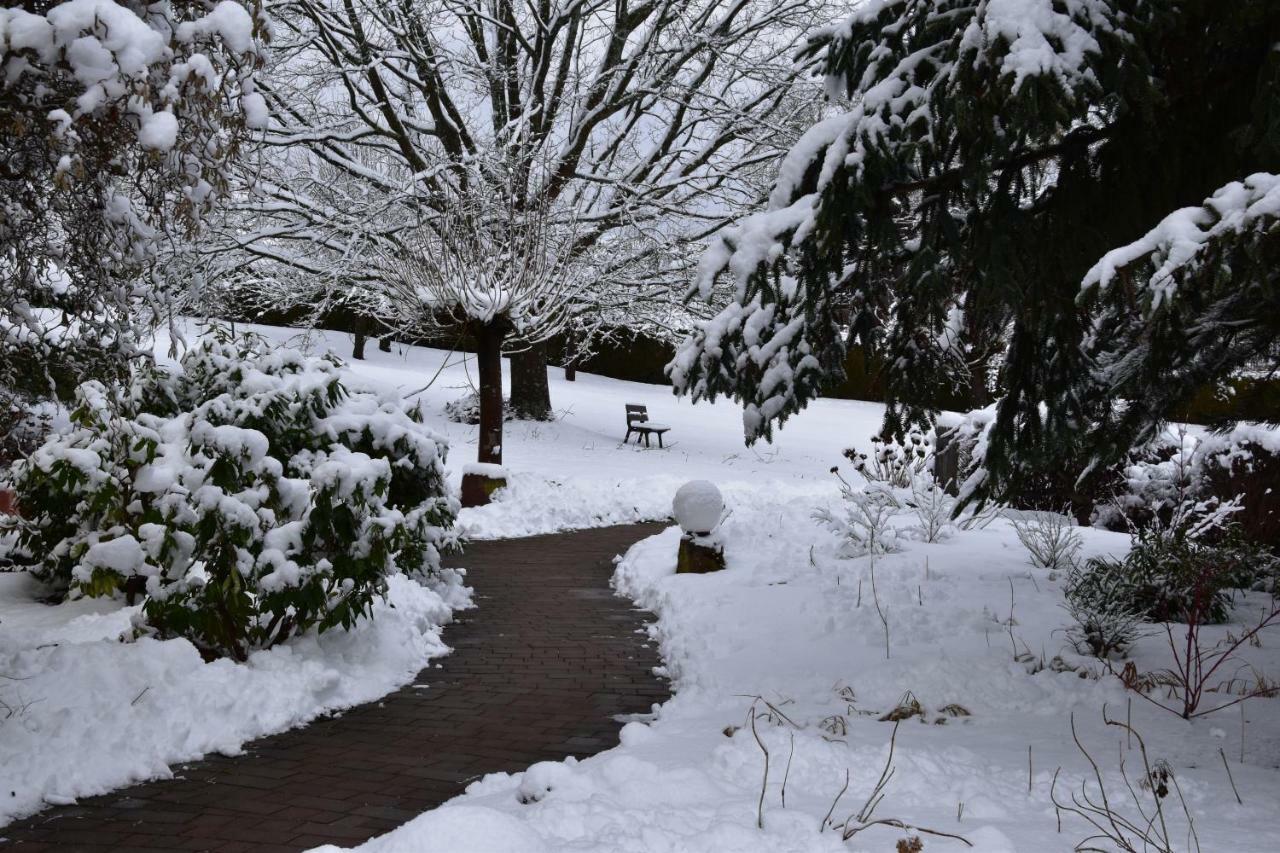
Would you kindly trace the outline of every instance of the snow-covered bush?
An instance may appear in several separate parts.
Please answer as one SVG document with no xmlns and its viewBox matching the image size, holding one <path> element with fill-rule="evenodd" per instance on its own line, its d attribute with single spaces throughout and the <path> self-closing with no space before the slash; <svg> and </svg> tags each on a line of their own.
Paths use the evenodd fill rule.
<svg viewBox="0 0 1280 853">
<path fill-rule="evenodd" d="M 1132 548 L 1123 559 L 1095 558 L 1090 560 L 1084 570 L 1085 575 L 1098 575 L 1088 582 L 1108 591 L 1130 611 L 1152 622 L 1185 622 L 1192 611 L 1200 613 L 1205 623 L 1221 623 L 1229 617 L 1232 590 L 1251 587 L 1260 579 L 1275 574 L 1276 557 L 1240 536 L 1237 529 L 1229 528 L 1219 533 L 1213 542 L 1190 535 L 1186 529 L 1156 524 L 1135 532 Z"/>
<path fill-rule="evenodd" d="M 842 454 L 853 463 L 855 470 L 870 482 L 880 482 L 899 488 L 909 487 L 915 478 L 922 474 L 928 465 L 933 453 L 932 439 L 922 432 L 912 430 L 902 442 L 887 440 L 877 436 L 872 438 L 872 448 L 870 453 L 863 453 L 854 448 L 847 448 Z"/>
<path fill-rule="evenodd" d="M 1199 440 L 1184 430 L 1176 434 L 1162 433 L 1148 446 L 1130 454 L 1129 464 L 1124 467 L 1119 487 L 1113 499 L 1095 509 L 1093 523 L 1115 530 L 1124 530 L 1146 526 L 1158 518 L 1167 524 L 1176 508 L 1184 504 L 1199 487 L 1195 452 Z"/>
<path fill-rule="evenodd" d="M 26 517 L 19 530 L 20 548 L 36 556 L 30 571 L 54 587 L 91 596 L 146 593 L 142 614 L 145 628 L 161 636 L 185 636 L 208 655 L 244 659 L 251 649 L 269 647 L 309 629 L 349 628 L 384 591 L 390 572 L 433 573 L 457 508 L 442 479 L 445 444 L 422 424 L 420 413 L 394 397 L 351 387 L 339 362 L 220 335 L 188 352 L 176 370 L 144 364 L 134 369 L 130 385 L 115 392 L 94 381 L 79 387 L 69 429 L 55 435 L 12 471 Z"/>
<path fill-rule="evenodd" d="M 920 475 L 913 478 L 911 485 L 911 496 L 906 503 L 917 519 L 917 524 L 910 529 L 923 541 L 929 543 L 936 543 L 947 536 L 952 525 L 952 517 L 955 501 L 937 481 L 934 477 L 927 475 Z"/>
<path fill-rule="evenodd" d="M 1206 436 L 1197 449 L 1203 490 L 1221 503 L 1235 500 L 1240 508 L 1231 518 L 1251 540 L 1280 550 L 1280 429 L 1249 424 L 1241 424 L 1228 432 Z"/>
<path fill-rule="evenodd" d="M 1053 571 L 1067 570 L 1075 565 L 1083 540 L 1072 519 L 1062 514 L 1053 512 L 1008 510 L 1007 514 L 1010 518 L 1020 541 L 1027 549 L 1035 566 Z"/>
<path fill-rule="evenodd" d="M 35 3 L 7 3 L 0 10 L 0 187 L 0 383 L 18 387 L 35 377 L 61 383 L 72 376 L 66 392 L 85 379 L 101 375 L 104 359 L 121 374 L 143 344 L 148 327 L 161 317 L 152 285 L 166 270 L 157 260 L 199 227 L 229 194 L 231 169 L 251 136 L 266 124 L 266 103 L 254 82 L 267 30 L 261 3 L 235 0 L 57 0 Z"/>
<path fill-rule="evenodd" d="M 478 391 L 472 391 L 457 399 L 446 403 L 444 409 L 446 418 L 453 422 L 462 424 L 475 425 L 480 423 L 480 396 Z M 509 421 L 513 419 L 508 400 L 504 400 L 503 411 L 503 421 Z"/>
<path fill-rule="evenodd" d="M 902 511 L 902 504 L 891 487 L 882 482 L 871 482 L 865 488 L 855 489 L 833 467 L 832 471 L 841 481 L 842 511 L 838 512 L 822 507 L 814 511 L 814 518 L 845 540 L 844 548 L 852 556 L 883 554 L 898 550 L 898 534 L 890 522 Z"/>
<path fill-rule="evenodd" d="M 1114 654 L 1124 654 L 1141 633 L 1142 618 L 1135 610 L 1135 596 L 1131 578 L 1124 570 L 1117 571 L 1115 562 L 1092 562 L 1086 567 L 1074 566 L 1070 570 L 1065 588 L 1065 606 L 1074 623 L 1067 631 L 1068 637 L 1079 652 L 1101 658 L 1107 658 Z"/>
<path fill-rule="evenodd" d="M 1168 527 L 1198 527 L 1204 531 L 1222 527 L 1228 519 L 1247 538 L 1273 548 L 1280 546 L 1280 490 L 1274 486 L 1280 481 L 1280 430 L 1242 422 L 1229 431 L 1198 437 L 1183 429 L 1176 434 L 1164 434 L 1132 456 L 1123 473 L 1121 486 L 1110 503 L 1098 508 L 1093 522 L 1117 531 L 1157 525 Z"/>
</svg>

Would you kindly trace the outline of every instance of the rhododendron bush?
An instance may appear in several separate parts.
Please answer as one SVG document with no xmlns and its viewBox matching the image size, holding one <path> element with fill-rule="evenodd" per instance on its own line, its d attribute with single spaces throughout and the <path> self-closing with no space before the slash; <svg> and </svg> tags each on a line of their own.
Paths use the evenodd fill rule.
<svg viewBox="0 0 1280 853">
<path fill-rule="evenodd" d="M 70 428 L 55 435 L 11 471 L 24 510 L 18 534 L 19 549 L 34 556 L 29 569 L 46 583 L 71 595 L 145 595 L 138 629 L 158 635 L 187 637 L 207 655 L 245 659 L 252 649 L 269 647 L 311 629 L 348 628 L 385 592 L 388 575 L 400 571 L 428 579 L 439 570 L 439 551 L 448 541 L 457 506 L 443 483 L 444 442 L 423 425 L 418 409 L 352 382 L 337 359 L 309 357 L 292 349 L 268 349 L 260 340 L 217 335 L 189 351 L 174 369 L 144 363 L 134 369 L 129 385 L 115 392 L 94 381 L 78 387 Z"/>
</svg>

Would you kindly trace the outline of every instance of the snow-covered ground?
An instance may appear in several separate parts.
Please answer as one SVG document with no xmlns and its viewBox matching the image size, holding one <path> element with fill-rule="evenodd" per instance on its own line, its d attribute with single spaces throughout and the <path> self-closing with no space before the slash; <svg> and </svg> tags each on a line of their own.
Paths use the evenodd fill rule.
<svg viewBox="0 0 1280 853">
<path fill-rule="evenodd" d="M 169 766 L 211 753 L 236 754 L 250 740 L 304 724 L 323 713 L 373 701 L 411 680 L 432 658 L 448 652 L 439 635 L 454 609 L 469 603 L 469 592 L 458 583 L 431 590 L 402 576 L 392 576 L 387 601 L 375 603 L 373 620 L 360 623 L 353 631 L 310 635 L 271 650 L 256 653 L 243 665 L 226 660 L 204 663 L 194 645 L 183 639 L 121 641 L 136 610 L 108 600 L 82 600 L 51 607 L 34 600 L 39 587 L 24 573 L 1 573 L 0 590 L 0 791 L 0 825 L 49 805 L 62 804 L 144 780 L 170 776 Z"/>
<path fill-rule="evenodd" d="M 1104 774 L 1114 804 L 1134 815 L 1120 772 L 1121 759 L 1146 806 L 1152 795 L 1136 787 L 1141 758 L 1122 733 L 1103 724 L 1103 712 L 1134 722 L 1153 761 L 1167 759 L 1192 812 L 1202 851 L 1271 851 L 1275 804 L 1280 798 L 1280 700 L 1258 700 L 1191 723 L 1134 699 L 1093 661 L 1074 654 L 1064 634 L 1061 580 L 1032 567 L 1009 522 L 1002 519 L 932 545 L 906 538 L 901 551 L 876 558 L 874 594 L 868 557 L 846 557 L 836 536 L 812 517 L 841 500 L 830 470 L 849 444 L 865 444 L 880 422 L 879 405 L 823 400 L 787 423 L 772 445 L 743 448 L 740 411 L 731 403 L 692 406 L 658 387 L 582 375 L 570 384 L 552 367 L 553 423 L 508 423 L 503 456 L 513 484 L 491 507 L 464 511 L 461 522 L 472 537 L 499 537 L 668 516 L 675 489 L 689 479 L 711 479 L 723 489 L 730 512 L 723 529 L 728 570 L 709 576 L 674 576 L 676 530 L 640 542 L 618 563 L 617 588 L 659 615 L 654 629 L 677 692 L 649 721 L 628 723 L 620 747 L 584 761 L 540 764 L 521 774 L 495 774 L 473 783 L 465 795 L 366 845 L 368 851 L 891 851 L 904 831 L 878 823 L 846 840 L 823 822 L 842 823 L 861 810 L 885 767 L 893 723 L 879 720 L 911 693 L 923 713 L 899 724 L 885 796 L 871 815 L 962 836 L 980 852 L 1068 850 L 1091 833 L 1086 823 L 1053 807 L 1049 789 L 1059 766 L 1058 796 L 1068 801 L 1089 767 L 1071 738 L 1071 721 Z M 335 634 L 279 653 L 303 658 L 330 675 L 309 683 L 295 660 L 284 670 L 303 685 L 257 697 L 250 688 L 258 663 L 222 677 L 188 657 L 166 670 L 162 661 L 183 656 L 175 641 L 142 645 L 111 642 L 128 619 L 116 604 L 82 602 L 51 608 L 29 602 L 17 576 L 0 576 L 0 674 L 16 660 L 40 680 L 0 684 L 37 702 L 20 721 L 0 724 L 0 784 L 38 772 L 25 750 L 92 756 L 85 766 L 112 770 L 78 791 L 44 784 L 45 799 L 86 793 L 164 771 L 164 762 L 237 745 L 256 732 L 298 724 L 317 708 L 318 681 L 347 696 L 362 689 L 347 683 L 376 662 L 384 677 L 364 694 L 389 690 L 426 656 L 443 650 L 434 628 L 402 626 L 386 613 L 351 638 Z M 432 428 L 451 439 L 451 479 L 474 457 L 474 428 L 445 420 L 444 405 L 469 391 L 475 363 L 440 351 L 409 348 L 386 354 L 373 349 L 355 371 L 410 393 L 433 381 L 419 396 Z M 165 718 L 147 710 L 170 682 L 179 693 L 203 677 L 223 679 L 227 703 L 212 712 L 180 704 Z M 639 403 L 672 429 L 667 450 L 623 445 L 625 403 Z M 167 747 L 145 756 L 88 742 L 91 733 L 151 721 Z M 14 725 L 44 725 L 42 714 L 78 735 L 64 746 L 56 734 L 6 753 Z M 1280 632 L 1245 650 L 1245 660 L 1271 677 L 1280 671 Z M 1169 665 L 1167 643 L 1154 635 L 1141 641 L 1133 660 L 1142 673 Z M 1127 537 L 1084 529 L 1084 554 L 1123 552 Z M 1176 850 L 1186 850 L 1185 821 L 1172 798 L 1165 802 Z M 921 834 L 926 852 L 969 849 L 959 840 Z M 347 336 L 328 334 L 314 341 L 346 356 Z M 414 654 L 390 647 L 408 635 L 421 638 Z M 1225 755 L 1244 803 L 1237 803 L 1223 765 Z M 438 623 L 445 614 L 437 603 L 423 622 Z M 14 754 L 30 768 L 9 772 Z M 259 330 L 282 341 L 287 330 Z"/>
<path fill-rule="evenodd" d="M 914 698 L 923 714 L 903 720 L 897 731 L 890 778 L 870 819 L 889 819 L 961 836 L 983 853 L 1068 851 L 1092 832 L 1080 818 L 1056 813 L 1049 794 L 1058 768 L 1058 797 L 1066 803 L 1087 776 L 1088 764 L 1072 740 L 1071 720 L 1101 770 L 1118 811 L 1138 819 L 1120 772 L 1121 760 L 1149 812 L 1152 794 L 1136 786 L 1143 767 L 1136 744 L 1102 718 L 1129 720 L 1146 742 L 1150 761 L 1167 760 L 1188 803 L 1202 850 L 1251 853 L 1274 850 L 1275 804 L 1280 796 L 1280 700 L 1261 699 L 1191 723 L 1134 699 L 1092 659 L 1075 655 L 1065 638 L 1060 581 L 1032 567 L 1009 522 L 1002 519 L 933 545 L 910 541 L 902 551 L 876 558 L 874 594 L 868 558 L 841 557 L 840 541 L 813 521 L 810 497 L 779 498 L 764 489 L 728 499 L 733 514 L 725 524 L 727 571 L 706 576 L 674 575 L 677 528 L 633 546 L 617 567 L 618 589 L 660 615 L 654 628 L 677 693 L 650 721 L 627 724 L 619 747 L 583 761 L 539 764 L 522 774 L 494 774 L 472 784 L 461 797 L 360 848 L 367 853 L 461 851 L 889 851 L 907 835 L 919 834 L 927 851 L 967 851 L 964 842 L 880 824 L 842 841 L 839 830 L 819 831 L 829 810 L 838 825 L 862 810 L 886 766 L 894 724 L 879 718 Z M 1133 655 L 1140 672 L 1168 665 L 1166 641 L 1151 635 Z M 1126 537 L 1084 529 L 1084 556 L 1125 550 Z M 1279 635 L 1244 656 L 1262 672 L 1277 672 Z M 1164 802 L 1175 850 L 1188 850 L 1185 819 L 1172 796 Z M 1237 804 L 1223 765 L 1224 754 L 1244 802 Z M 761 741 L 770 755 L 759 830 L 765 761 Z"/>
</svg>

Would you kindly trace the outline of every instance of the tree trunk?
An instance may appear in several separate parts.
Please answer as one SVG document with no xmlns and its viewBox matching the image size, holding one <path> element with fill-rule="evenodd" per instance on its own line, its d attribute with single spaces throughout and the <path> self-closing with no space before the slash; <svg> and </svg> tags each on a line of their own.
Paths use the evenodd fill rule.
<svg viewBox="0 0 1280 853">
<path fill-rule="evenodd" d="M 576 381 L 576 366 L 571 362 L 564 364 L 564 376 L 565 380 L 571 382 Z"/>
<path fill-rule="evenodd" d="M 379 351 L 388 353 L 391 352 L 391 345 L 392 341 L 390 333 L 379 340 Z"/>
<path fill-rule="evenodd" d="M 507 330 L 504 323 L 489 323 L 476 328 L 480 407 L 478 462 L 502 465 L 503 419 L 502 368 L 501 349 Z"/>
<path fill-rule="evenodd" d="M 362 331 L 355 331 L 355 336 L 353 350 L 353 360 L 365 360 L 365 348 L 367 340 L 367 335 Z"/>
<path fill-rule="evenodd" d="M 513 354 L 510 359 L 512 372 L 511 405 L 514 418 L 541 421 L 550 420 L 552 415 L 547 370 L 547 356 L 545 343 L 537 343 L 522 352 Z"/>
</svg>

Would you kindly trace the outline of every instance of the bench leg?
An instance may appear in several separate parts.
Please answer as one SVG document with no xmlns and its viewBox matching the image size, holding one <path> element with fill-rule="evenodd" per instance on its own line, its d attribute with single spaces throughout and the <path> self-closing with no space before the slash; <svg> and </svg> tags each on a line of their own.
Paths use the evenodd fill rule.
<svg viewBox="0 0 1280 853">
<path fill-rule="evenodd" d="M 632 429 L 628 428 L 627 432 L 624 438 L 624 445 L 628 442 L 631 435 L 633 431 Z"/>
<path fill-rule="evenodd" d="M 659 446 L 661 450 L 663 447 L 663 434 L 659 432 L 657 438 L 658 436 Z"/>
<path fill-rule="evenodd" d="M 650 436 L 649 432 L 644 432 L 643 436 L 646 448 L 651 447 Z"/>
</svg>

